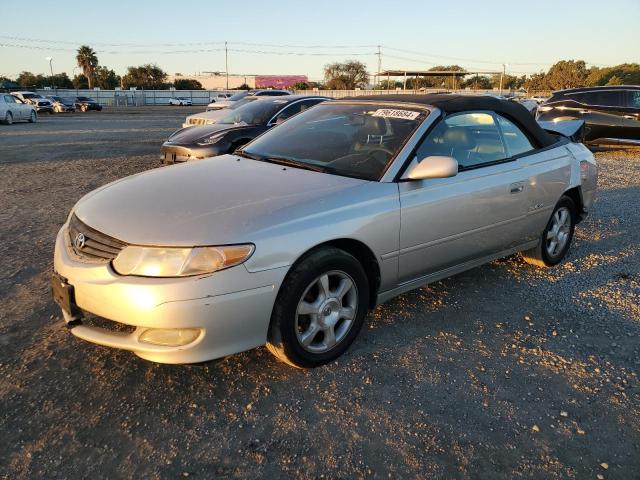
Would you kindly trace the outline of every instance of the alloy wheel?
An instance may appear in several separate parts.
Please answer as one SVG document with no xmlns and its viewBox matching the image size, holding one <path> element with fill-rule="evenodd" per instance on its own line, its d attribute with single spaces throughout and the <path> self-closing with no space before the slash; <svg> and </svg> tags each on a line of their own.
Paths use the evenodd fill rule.
<svg viewBox="0 0 640 480">
<path fill-rule="evenodd" d="M 548 230 L 546 240 L 546 248 L 547 252 L 550 256 L 555 257 L 563 250 L 567 243 L 571 230 L 571 213 L 567 207 L 560 207 L 553 215 L 550 228 Z"/>
<path fill-rule="evenodd" d="M 344 272 L 336 270 L 324 273 L 311 282 L 305 290 L 297 305 L 295 328 L 297 340 L 304 350 L 314 353 L 322 353 L 332 350 L 346 338 L 355 321 L 358 305 L 358 292 L 354 280 Z"/>
</svg>

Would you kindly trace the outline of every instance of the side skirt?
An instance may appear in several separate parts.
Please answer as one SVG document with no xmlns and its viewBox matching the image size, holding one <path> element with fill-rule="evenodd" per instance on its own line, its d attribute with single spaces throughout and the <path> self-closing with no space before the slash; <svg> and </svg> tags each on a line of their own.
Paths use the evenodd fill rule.
<svg viewBox="0 0 640 480">
<path fill-rule="evenodd" d="M 381 304 L 403 293 L 443 279 L 501 258 L 509 256 L 518 252 L 533 248 L 538 244 L 539 240 L 535 240 L 491 255 L 472 260 L 423 276 L 417 278 L 403 283 L 394 289 L 379 293 L 377 297 L 377 305 Z"/>
</svg>

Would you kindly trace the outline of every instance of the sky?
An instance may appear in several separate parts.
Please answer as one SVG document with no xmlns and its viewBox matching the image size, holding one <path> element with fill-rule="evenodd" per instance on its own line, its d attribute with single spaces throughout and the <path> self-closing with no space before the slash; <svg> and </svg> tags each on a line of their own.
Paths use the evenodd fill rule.
<svg viewBox="0 0 640 480">
<path fill-rule="evenodd" d="M 500 71 L 504 63 L 508 74 L 535 73 L 562 59 L 582 59 L 589 65 L 604 66 L 628 62 L 640 62 L 640 0 L 539 0 L 528 2 L 494 0 L 420 1 L 303 1 L 282 0 L 275 2 L 246 0 L 242 2 L 153 0 L 97 2 L 62 0 L 55 1 L 32 0 L 19 9 L 32 11 L 4 18 L 0 32 L 0 76 L 14 77 L 24 70 L 48 75 L 50 56 L 54 74 L 65 70 L 70 76 L 79 72 L 75 62 L 75 51 L 82 43 L 94 47 L 101 64 L 123 75 L 127 66 L 156 63 L 169 74 L 225 71 L 224 41 L 228 42 L 229 72 L 233 74 L 303 74 L 314 80 L 321 80 L 324 64 L 353 58 L 366 63 L 371 74 L 378 70 L 378 44 L 381 51 L 382 69 L 427 69 L 437 65 L 459 64 L 469 70 Z"/>
</svg>

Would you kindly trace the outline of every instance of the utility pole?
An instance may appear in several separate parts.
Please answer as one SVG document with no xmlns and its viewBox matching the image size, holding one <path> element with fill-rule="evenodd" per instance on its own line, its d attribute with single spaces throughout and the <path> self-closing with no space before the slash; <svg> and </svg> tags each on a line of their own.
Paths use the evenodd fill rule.
<svg viewBox="0 0 640 480">
<path fill-rule="evenodd" d="M 506 75 L 506 64 L 502 64 L 503 68 L 503 71 L 500 78 L 500 90 L 499 94 L 502 95 L 503 91 L 503 82 L 504 78 Z"/>
<path fill-rule="evenodd" d="M 228 62 L 228 54 L 227 41 L 225 41 L 225 63 L 226 83 L 226 88 L 228 91 L 229 87 L 229 81 Z"/>
<path fill-rule="evenodd" d="M 52 84 L 54 83 L 53 76 L 52 62 L 53 58 L 51 57 L 45 57 L 47 58 L 45 59 L 49 61 L 51 77 L 51 86 L 55 86 Z"/>
<path fill-rule="evenodd" d="M 380 80 L 380 76 L 382 65 L 382 58 L 381 45 L 377 45 L 378 66 L 376 78 L 379 83 Z"/>
</svg>

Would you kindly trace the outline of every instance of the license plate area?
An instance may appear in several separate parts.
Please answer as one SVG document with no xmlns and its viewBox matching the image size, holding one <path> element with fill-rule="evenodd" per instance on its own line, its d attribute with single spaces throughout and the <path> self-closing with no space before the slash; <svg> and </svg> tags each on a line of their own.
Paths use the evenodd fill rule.
<svg viewBox="0 0 640 480">
<path fill-rule="evenodd" d="M 73 317 L 77 317 L 81 316 L 81 312 L 75 303 L 74 287 L 65 281 L 66 280 L 55 272 L 52 277 L 51 284 L 52 293 L 54 301 L 60 308 Z"/>
</svg>

